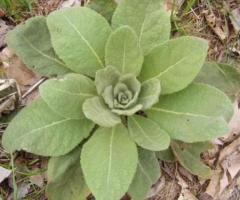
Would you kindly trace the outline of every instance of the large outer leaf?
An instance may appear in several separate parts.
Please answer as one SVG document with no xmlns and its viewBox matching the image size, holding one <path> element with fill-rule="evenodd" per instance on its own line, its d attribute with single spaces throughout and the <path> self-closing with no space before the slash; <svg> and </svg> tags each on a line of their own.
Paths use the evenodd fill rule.
<svg viewBox="0 0 240 200">
<path fill-rule="evenodd" d="M 94 195 L 98 200 L 116 200 L 121 198 L 127 191 L 136 171 L 138 159 L 138 155 L 136 146 L 132 140 L 129 137 L 127 129 L 121 124 L 112 128 L 99 128 L 95 133 L 83 147 L 81 155 L 81 163 L 86 182 L 90 189 Z"/>
<path fill-rule="evenodd" d="M 151 51 L 149 55 L 146 56 L 144 62 L 140 77 L 141 80 L 147 80 L 153 78 L 157 78 L 160 80 L 162 89 L 162 94 L 167 94 L 176 92 L 183 89 L 192 82 L 197 75 L 201 68 L 205 60 L 207 53 L 208 46 L 206 41 L 198 38 L 186 36 L 175 39 L 169 41 L 157 47 Z"/>
<path fill-rule="evenodd" d="M 121 73 L 131 73 L 136 75 L 136 77 L 140 73 L 143 62 L 143 57 L 142 52 L 138 44 L 138 38 L 136 34 L 133 29 L 128 26 L 119 27 L 116 31 L 111 34 L 107 42 L 106 47 L 106 53 L 105 59 L 107 67 L 108 66 L 113 66 L 117 68 Z"/>
<path fill-rule="evenodd" d="M 59 56 L 67 65 L 71 69 L 76 72 L 88 75 L 94 77 L 96 70 L 104 67 L 104 54 L 105 44 L 110 33 L 111 33 L 111 29 L 109 25 L 105 19 L 94 11 L 88 8 L 75 7 L 53 12 L 48 16 L 47 21 L 51 36 L 53 46 L 56 52 Z"/>
<path fill-rule="evenodd" d="M 122 0 L 118 6 L 113 16 L 112 21 L 113 27 L 115 28 L 119 27 L 123 25 L 127 25 L 133 28 L 139 37 L 139 43 L 145 55 L 154 47 L 168 40 L 169 40 L 171 26 L 170 23 L 170 16 L 163 8 L 163 1 L 161 0 Z"/>
<path fill-rule="evenodd" d="M 3 144 L 6 149 L 10 152 L 17 150 L 24 150 L 36 154 L 46 156 L 58 156 L 63 155 L 69 152 L 76 146 L 85 138 L 89 135 L 90 132 L 93 127 L 93 123 L 86 119 L 78 120 L 64 118 L 58 115 L 52 111 L 42 99 L 38 99 L 30 105 L 22 110 L 13 120 L 8 127 L 3 137 Z"/>
<path fill-rule="evenodd" d="M 217 137 L 221 136 L 227 133 L 228 129 L 227 124 L 225 120 L 229 120 L 231 117 L 233 112 L 233 108 L 231 102 L 224 93 L 215 88 L 207 85 L 201 84 L 193 84 L 181 92 L 180 92 L 160 98 L 159 103 L 155 105 L 150 109 L 147 112 L 148 117 L 156 121 L 160 126 L 163 129 L 169 133 L 171 138 L 191 143 L 194 142 L 210 140 Z"/>
<path fill-rule="evenodd" d="M 24 25 L 19 25 L 12 31 L 8 34 L 7 39 L 7 43 L 10 48 L 18 55 L 29 68 L 44 76 L 59 75 L 65 74 L 71 71 L 66 66 L 56 55 L 51 44 L 50 37 L 46 22 L 46 18 L 38 16 L 30 19 L 26 21 Z"/>
<path fill-rule="evenodd" d="M 83 107 L 83 111 L 86 117 L 94 122 L 99 125 L 105 127 L 112 127 L 116 125 L 117 124 L 121 123 L 121 120 L 119 116 L 113 113 L 112 112 L 104 103 L 104 101 L 99 97 L 95 97 L 88 99 L 84 102 Z"/>
<path fill-rule="evenodd" d="M 235 96 L 240 92 L 240 71 L 232 66 L 231 65 L 216 63 L 205 63 L 205 64 L 199 74 L 194 81 L 199 82 L 206 83 L 214 86 L 223 91 L 230 97 L 235 100 Z"/>
<path fill-rule="evenodd" d="M 200 159 L 200 154 L 205 151 L 213 147 L 212 146 L 212 145 L 208 143 L 204 142 L 205 143 L 198 143 L 188 144 L 175 141 L 171 144 L 174 153 L 181 165 L 192 173 L 199 176 L 203 178 L 210 178 L 210 177 L 212 174 L 211 169 L 207 166 L 202 163 Z"/>
<path fill-rule="evenodd" d="M 92 80 L 82 75 L 78 74 L 67 74 L 64 79 L 56 80 L 49 80 L 43 84 L 40 88 L 40 94 L 43 99 L 48 105 L 51 108 L 57 113 L 66 118 L 78 119 L 85 118 L 82 110 L 82 105 L 85 100 L 92 97 L 96 95 L 96 91 L 95 86 Z"/>
<path fill-rule="evenodd" d="M 137 144 L 143 148 L 154 151 L 160 151 L 168 148 L 170 143 L 170 138 L 168 134 L 163 130 L 161 129 L 157 123 L 147 118 L 141 116 L 135 115 L 128 118 L 128 126 L 129 132 L 130 134 Z"/>
<path fill-rule="evenodd" d="M 133 200 L 141 200 L 145 199 L 146 196 L 151 187 L 157 180 L 160 176 L 161 172 L 160 171 L 160 167 L 158 163 L 158 161 L 154 153 L 150 151 L 144 150 L 139 148 L 139 159 L 138 164 L 137 171 L 128 191 L 129 195 L 131 196 Z"/>
<path fill-rule="evenodd" d="M 141 87 L 141 91 L 138 98 L 138 103 L 143 105 L 143 110 L 149 109 L 153 105 L 159 101 L 159 97 L 161 90 L 160 81 L 157 79 L 153 79 L 146 81 L 142 83 Z"/>
<path fill-rule="evenodd" d="M 96 11 L 106 18 L 110 23 L 112 16 L 112 15 L 117 5 L 117 3 L 113 0 L 91 0 L 87 5 L 87 6 Z"/>
<path fill-rule="evenodd" d="M 48 183 L 46 192 L 49 200 L 86 200 L 86 198 L 90 192 L 84 180 L 82 172 L 80 165 L 80 153 L 81 149 L 78 147 L 68 154 L 60 157 L 53 157 L 49 160 L 48 167 Z"/>
</svg>

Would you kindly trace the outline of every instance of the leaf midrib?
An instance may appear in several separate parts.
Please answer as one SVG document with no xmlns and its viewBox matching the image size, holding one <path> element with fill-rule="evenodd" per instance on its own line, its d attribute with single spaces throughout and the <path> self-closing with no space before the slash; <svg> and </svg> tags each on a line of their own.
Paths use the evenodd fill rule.
<svg viewBox="0 0 240 200">
<path fill-rule="evenodd" d="M 145 27 L 145 22 L 147 18 L 147 10 L 152 1 L 153 0 L 149 0 L 149 2 L 146 8 L 146 13 L 145 11 L 144 16 L 143 23 L 141 25 L 139 36 L 139 46 L 141 46 L 142 37 L 143 33 L 144 25 Z"/>
<path fill-rule="evenodd" d="M 187 112 L 183 113 L 185 112 L 178 112 L 174 111 L 161 108 L 155 107 L 153 107 L 148 110 L 151 110 L 155 111 L 164 112 L 170 114 L 181 115 L 185 115 L 195 117 L 199 117 L 210 118 L 210 116 L 203 115 L 201 114 L 196 114 Z"/>
<path fill-rule="evenodd" d="M 139 160 L 138 164 L 140 169 L 147 179 L 150 185 L 152 184 L 152 180 L 150 176 L 148 175 L 147 170 L 146 172 L 143 166 Z"/>
<path fill-rule="evenodd" d="M 54 58 L 49 56 L 50 55 L 48 55 L 44 53 L 40 50 L 35 47 L 25 36 L 22 36 L 22 37 L 27 44 L 35 51 L 44 57 L 49 59 L 50 60 L 51 60 L 66 68 L 68 67 L 62 62 L 57 59 Z"/>
<path fill-rule="evenodd" d="M 63 15 L 64 18 L 69 24 L 76 32 L 81 38 L 83 41 L 85 43 L 92 53 L 102 68 L 104 67 L 104 65 L 102 61 L 97 53 L 94 49 L 82 34 L 76 27 L 69 19 L 66 15 Z"/>
<path fill-rule="evenodd" d="M 153 140 L 147 135 L 145 133 L 144 129 L 141 127 L 137 121 L 138 120 L 133 119 L 135 118 L 133 116 L 132 119 L 137 126 L 143 134 L 143 135 L 149 142 L 155 144 L 159 144 Z"/>
<path fill-rule="evenodd" d="M 75 96 L 82 96 L 89 97 L 93 97 L 94 95 L 89 93 L 85 93 L 79 92 L 80 93 L 68 92 L 68 91 L 55 88 L 51 89 L 53 90 L 64 93 Z"/>
<path fill-rule="evenodd" d="M 178 61 L 172 65 L 168 66 L 168 68 L 161 72 L 157 75 L 151 78 L 152 79 L 156 78 L 160 78 L 160 77 L 168 72 L 172 69 L 177 65 L 184 61 L 185 60 L 190 56 L 188 55 L 182 58 Z"/>
<path fill-rule="evenodd" d="M 24 136 L 29 135 L 33 133 L 44 129 L 49 128 L 56 125 L 66 122 L 71 120 L 73 120 L 68 118 L 66 119 L 60 120 L 46 125 L 36 129 L 31 130 L 31 131 L 24 134 L 19 137 L 19 138 L 26 137 Z"/>
<path fill-rule="evenodd" d="M 115 128 L 112 128 L 111 132 L 110 141 L 109 150 L 109 154 L 108 161 L 109 159 L 107 174 L 107 191 L 109 190 L 110 186 L 111 173 L 112 167 L 112 155 L 113 141 L 115 132 Z"/>
</svg>

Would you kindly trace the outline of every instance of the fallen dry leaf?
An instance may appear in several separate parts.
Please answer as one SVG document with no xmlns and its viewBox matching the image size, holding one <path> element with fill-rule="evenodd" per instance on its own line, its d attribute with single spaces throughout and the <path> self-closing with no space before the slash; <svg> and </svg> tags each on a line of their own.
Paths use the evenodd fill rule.
<svg viewBox="0 0 240 200">
<path fill-rule="evenodd" d="M 230 19 L 236 33 L 238 33 L 240 30 L 240 8 L 235 8 L 237 9 L 233 9 L 230 13 Z"/>
<path fill-rule="evenodd" d="M 18 186 L 17 194 L 17 198 L 19 199 L 23 199 L 27 195 L 29 191 L 31 186 L 30 185 L 29 183 L 23 183 Z"/>
<path fill-rule="evenodd" d="M 21 93 L 19 88 L 15 80 L 13 79 L 0 79 L 0 116 L 1 118 L 2 114 L 7 114 L 14 110 L 21 99 Z"/>
<path fill-rule="evenodd" d="M 9 177 L 11 173 L 11 170 L 6 169 L 0 166 L 0 183 L 5 179 Z"/>
<path fill-rule="evenodd" d="M 223 21 L 214 14 L 214 13 L 207 10 L 205 12 L 204 10 L 204 15 L 207 22 L 209 26 L 220 39 L 222 41 L 226 40 L 226 39 L 228 36 L 228 32 L 226 30 L 226 24 L 222 22 Z"/>
<path fill-rule="evenodd" d="M 64 1 L 61 5 L 60 8 L 66 8 L 70 7 L 79 6 L 81 5 L 81 0 L 68 0 Z"/>
<path fill-rule="evenodd" d="M 215 197 L 217 193 L 218 194 L 220 190 L 220 184 L 221 174 L 222 174 L 221 170 L 215 170 L 213 173 L 213 175 L 207 188 L 205 192 L 207 194 L 211 196 L 211 197 Z"/>
<path fill-rule="evenodd" d="M 31 183 L 32 183 L 36 185 L 41 188 L 43 187 L 44 183 L 44 176 L 42 175 L 33 175 L 35 176 L 31 176 L 30 179 Z"/>
<path fill-rule="evenodd" d="M 20 59 L 15 55 L 7 48 L 5 48 L 0 54 L 0 60 L 2 60 L 3 66 L 6 76 L 11 79 L 15 79 L 20 86 L 26 86 L 31 85 L 39 79 L 39 77 L 26 67 Z"/>
<path fill-rule="evenodd" d="M 189 189 L 189 185 L 188 184 L 182 177 L 178 172 L 176 176 L 176 177 L 178 181 L 178 183 L 181 187 L 181 191 L 179 196 L 178 199 L 179 200 L 197 200 L 197 198 L 193 195 Z"/>
</svg>

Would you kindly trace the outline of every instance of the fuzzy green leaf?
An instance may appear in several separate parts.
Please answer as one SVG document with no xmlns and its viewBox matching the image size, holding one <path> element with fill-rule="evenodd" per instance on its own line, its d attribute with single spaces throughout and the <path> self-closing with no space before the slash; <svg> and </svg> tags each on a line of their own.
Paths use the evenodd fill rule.
<svg viewBox="0 0 240 200">
<path fill-rule="evenodd" d="M 240 93 L 240 71 L 236 68 L 230 65 L 217 63 L 205 63 L 205 64 L 199 74 L 194 81 L 199 82 L 206 83 L 212 85 L 225 92 L 230 98 L 234 100 L 236 96 Z"/>
<path fill-rule="evenodd" d="M 116 109 L 112 109 L 112 112 L 117 114 L 120 115 L 130 116 L 141 110 L 143 106 L 140 104 L 138 104 L 130 108 L 125 109 L 127 110 Z"/>
<path fill-rule="evenodd" d="M 127 25 L 133 28 L 137 34 L 139 38 L 139 43 L 144 53 L 144 55 L 148 54 L 151 49 L 160 44 L 168 40 L 169 40 L 171 27 L 170 20 L 170 14 L 163 9 L 163 1 L 159 0 L 150 0 L 152 1 L 146 0 L 122 0 L 118 6 L 113 16 L 112 21 L 113 27 L 115 28 L 119 27 L 123 25 Z"/>
<path fill-rule="evenodd" d="M 151 107 L 159 101 L 159 97 L 161 90 L 160 81 L 157 79 L 151 79 L 149 80 L 144 82 L 141 87 L 141 91 L 138 98 L 138 104 L 139 102 L 142 106 L 143 104 L 143 110 L 149 109 Z"/>
<path fill-rule="evenodd" d="M 138 164 L 137 171 L 128 191 L 129 195 L 131 196 L 133 200 L 141 200 L 145 199 L 147 194 L 151 187 L 157 180 L 160 176 L 161 174 L 159 165 L 155 155 L 153 152 L 145 150 L 139 148 L 138 155 L 139 153 L 139 159 Z"/>
<path fill-rule="evenodd" d="M 104 104 L 103 100 L 99 97 L 95 97 L 88 99 L 84 102 L 83 107 L 83 111 L 86 117 L 94 122 L 99 125 L 105 127 L 112 127 L 116 125 L 117 124 L 121 123 L 121 120 L 119 116 L 111 112 L 111 110 Z"/>
<path fill-rule="evenodd" d="M 10 31 L 7 37 L 7 43 L 10 48 L 17 54 L 30 69 L 44 76 L 60 75 L 65 74 L 71 72 L 71 70 L 67 68 L 65 64 L 59 59 L 55 53 L 51 44 L 50 37 L 46 22 L 46 18 L 38 16 L 30 19 L 26 21 L 24 25 L 20 25 L 16 27 L 13 31 Z"/>
<path fill-rule="evenodd" d="M 119 82 L 124 83 L 128 88 L 130 90 L 136 95 L 134 95 L 135 97 L 133 99 L 135 98 L 135 100 L 138 96 L 140 92 L 141 88 L 141 84 L 134 75 L 130 74 L 126 74 L 126 75 L 121 76 L 119 80 Z"/>
<path fill-rule="evenodd" d="M 101 14 L 103 16 L 110 22 L 114 11 L 117 6 L 117 3 L 113 0 L 90 0 L 90 2 L 86 5 L 90 8 Z"/>
<path fill-rule="evenodd" d="M 147 111 L 148 118 L 155 120 L 160 126 L 163 129 L 169 133 L 171 138 L 191 143 L 210 140 L 223 135 L 227 133 L 228 127 L 226 120 L 230 119 L 233 113 L 233 108 L 231 102 L 224 93 L 215 88 L 207 85 L 201 84 L 193 84 L 184 90 L 174 94 L 166 96 L 161 97 L 158 104 L 155 105 Z"/>
<path fill-rule="evenodd" d="M 200 154 L 205 151 L 213 147 L 212 146 L 210 143 L 203 142 L 205 143 L 197 143 L 189 144 L 173 141 L 175 142 L 172 142 L 171 146 L 175 155 L 182 166 L 191 172 L 192 174 L 197 175 L 203 178 L 210 178 L 212 174 L 211 170 L 208 166 L 204 165 L 200 159 Z"/>
<path fill-rule="evenodd" d="M 118 82 L 120 75 L 116 68 L 112 67 L 107 67 L 105 68 L 97 71 L 95 79 L 95 83 L 97 90 L 98 94 L 102 95 L 106 87 L 110 86 L 114 86 Z"/>
<path fill-rule="evenodd" d="M 205 40 L 193 37 L 186 36 L 171 40 L 157 47 L 150 52 L 145 58 L 143 66 L 140 77 L 140 80 L 146 80 L 154 78 L 158 78 L 160 80 L 162 89 L 162 94 L 168 94 L 176 92 L 185 88 L 192 82 L 199 72 L 205 60 L 207 53 L 208 45 Z"/>
<path fill-rule="evenodd" d="M 110 33 L 111 33 L 111 29 L 107 21 L 100 15 L 94 11 L 88 8 L 84 7 L 76 7 L 74 8 L 70 8 L 59 11 L 56 11 L 50 14 L 47 19 L 47 23 L 50 31 L 52 43 L 55 50 L 58 55 L 73 71 L 94 77 L 97 70 L 104 67 L 104 54 L 105 44 Z"/>
<path fill-rule="evenodd" d="M 50 200 L 86 200 L 86 198 L 90 193 L 90 192 L 84 180 L 82 172 L 80 165 L 80 155 L 81 149 L 78 147 L 68 154 L 60 157 L 53 157 L 49 160 L 47 173 L 48 175 L 48 183 L 46 192 L 49 199 Z"/>
<path fill-rule="evenodd" d="M 48 105 L 51 108 L 57 113 L 64 117 L 74 119 L 80 119 L 85 117 L 82 110 L 82 105 L 85 100 L 92 97 L 96 95 L 96 91 L 95 86 L 92 80 L 82 75 L 78 74 L 67 74 L 63 79 L 57 80 L 55 79 L 49 80 L 40 86 L 40 94 L 43 99 Z"/>
<path fill-rule="evenodd" d="M 50 109 L 47 105 L 42 99 L 38 99 L 30 105 L 22 110 L 12 121 L 5 132 L 3 139 L 3 146 L 10 152 L 17 150 L 25 150 L 25 151 L 44 156 L 57 156 L 64 155 L 72 150 L 76 146 L 85 138 L 88 136 L 93 127 L 93 123 L 86 119 L 77 120 L 73 119 L 64 118 L 58 115 Z"/>
<path fill-rule="evenodd" d="M 154 151 L 160 151 L 168 148 L 170 144 L 170 138 L 168 134 L 163 130 L 161 129 L 157 123 L 147 118 L 136 115 L 128 118 L 128 126 L 129 132 L 131 136 L 135 141 L 137 144 L 143 148 Z"/>
<path fill-rule="evenodd" d="M 141 83 L 137 80 L 135 76 L 131 74 L 125 74 L 119 78 L 119 83 L 114 87 L 113 92 L 115 103 L 113 111 L 120 114 L 120 115 L 124 115 L 125 112 L 127 114 L 125 115 L 130 115 L 136 112 L 141 109 L 142 109 L 142 105 L 136 105 L 137 100 L 140 92 L 141 87 Z M 120 94 L 120 92 L 128 92 L 126 91 L 130 92 L 132 97 L 130 98 L 128 98 L 128 103 L 124 105 L 120 105 L 123 104 L 119 100 L 118 98 Z M 124 85 L 125 87 L 125 89 L 121 87 Z M 122 110 L 122 108 L 126 109 L 127 110 Z"/>
<path fill-rule="evenodd" d="M 161 151 L 156 152 L 156 156 L 157 158 L 166 162 L 172 162 L 176 161 L 176 159 L 175 155 L 174 155 L 172 150 L 170 146 L 168 149 Z"/>
<path fill-rule="evenodd" d="M 121 124 L 116 126 L 112 128 L 99 128 L 95 133 L 83 147 L 81 155 L 81 163 L 84 175 L 86 182 L 96 199 L 101 200 L 116 200 L 121 198 L 127 191 L 136 171 L 138 159 L 138 155 L 136 146 L 132 140 L 129 137 L 127 129 Z"/>
<path fill-rule="evenodd" d="M 116 67 L 119 71 L 120 72 L 124 74 L 127 73 L 131 73 L 136 75 L 136 77 L 140 73 L 143 62 L 143 57 L 142 52 L 138 44 L 138 38 L 136 34 L 133 29 L 128 26 L 122 26 L 112 33 L 109 38 L 106 45 L 106 52 L 105 61 L 107 66 L 112 66 Z"/>
</svg>

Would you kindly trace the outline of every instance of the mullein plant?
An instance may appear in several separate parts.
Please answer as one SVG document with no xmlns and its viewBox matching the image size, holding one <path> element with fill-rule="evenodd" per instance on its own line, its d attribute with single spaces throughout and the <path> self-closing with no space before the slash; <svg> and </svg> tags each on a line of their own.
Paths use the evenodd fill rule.
<svg viewBox="0 0 240 200">
<path fill-rule="evenodd" d="M 223 92 L 207 84 L 197 83 L 193 81 L 198 74 L 206 58 L 208 47 L 207 41 L 196 37 L 186 36 L 170 39 L 170 15 L 164 8 L 162 1 L 156 0 L 123 0 L 117 7 L 112 17 L 111 24 L 101 15 L 87 7 L 78 7 L 55 11 L 46 17 L 39 16 L 27 20 L 25 24 L 17 26 L 7 37 L 8 46 L 20 57 L 27 66 L 42 76 L 56 77 L 48 80 L 40 86 L 40 97 L 25 108 L 11 121 L 3 136 L 3 145 L 8 152 L 22 150 L 43 156 L 49 156 L 47 195 L 50 200 L 83 200 L 91 193 L 99 200 L 118 200 L 127 193 L 135 200 L 144 200 L 150 188 L 161 175 L 158 158 L 169 161 L 177 160 L 188 170 L 194 174 L 204 178 L 211 176 L 211 169 L 200 162 L 200 153 L 211 147 L 208 141 L 223 135 L 228 132 L 228 124 L 233 112 L 232 103 Z"/>
</svg>

